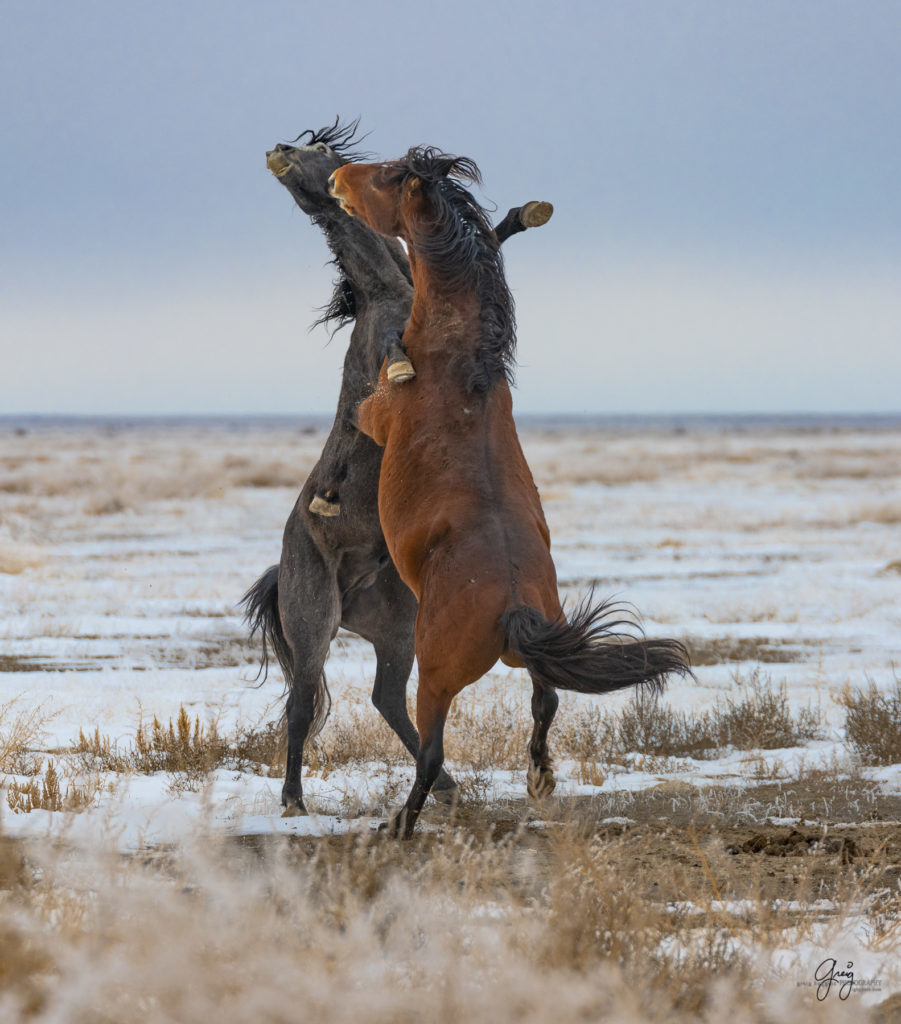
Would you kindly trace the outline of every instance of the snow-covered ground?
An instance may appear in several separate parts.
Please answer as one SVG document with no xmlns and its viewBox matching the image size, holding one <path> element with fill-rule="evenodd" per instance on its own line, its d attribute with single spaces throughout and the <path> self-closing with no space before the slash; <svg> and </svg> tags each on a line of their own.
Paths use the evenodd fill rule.
<svg viewBox="0 0 901 1024">
<path fill-rule="evenodd" d="M 829 737 L 797 750 L 767 752 L 763 760 L 781 771 L 841 758 L 844 711 L 834 700 L 847 686 L 891 685 L 901 665 L 901 422 L 762 422 L 737 423 L 524 424 L 521 438 L 544 500 L 562 592 L 574 601 L 595 581 L 599 595 L 617 595 L 640 610 L 647 634 L 683 637 L 697 654 L 696 680 L 674 681 L 665 700 L 690 713 L 710 708 L 756 667 L 786 686 L 792 706 L 819 705 Z M 274 719 L 281 711 L 280 677 L 256 688 L 254 653 L 247 645 L 237 601 L 265 568 L 279 559 L 282 526 L 325 438 L 325 428 L 294 423 L 18 424 L 0 421 L 0 706 L 15 700 L 17 710 L 38 706 L 48 715 L 41 747 L 53 751 L 96 729 L 124 746 L 133 740 L 140 719 L 175 717 L 181 706 L 226 730 Z M 0 806 L 6 833 L 105 830 L 127 846 L 176 838 L 204 814 L 228 830 L 341 830 L 340 808 L 367 798 L 375 769 L 321 779 L 307 772 L 305 790 L 323 818 L 301 822 L 278 819 L 280 780 L 220 771 L 203 793 L 174 792 L 167 777 L 125 777 L 85 815 L 12 814 Z M 327 665 L 336 720 L 365 707 L 374 672 L 373 650 L 361 639 L 342 633 Z M 762 759 L 743 751 L 716 761 L 684 761 L 668 779 L 746 781 Z M 464 698 L 475 703 L 517 693 L 526 707 L 530 691 L 522 674 L 499 666 Z M 653 772 L 611 772 L 604 789 L 658 784 Z M 524 771 L 490 778 L 492 795 L 525 793 Z M 557 775 L 562 792 L 590 793 L 564 761 Z M 888 769 L 876 775 L 901 790 L 898 770 Z M 562 711 L 587 698 L 561 693 Z M 620 708 L 629 695 L 606 698 L 604 707 Z"/>
</svg>

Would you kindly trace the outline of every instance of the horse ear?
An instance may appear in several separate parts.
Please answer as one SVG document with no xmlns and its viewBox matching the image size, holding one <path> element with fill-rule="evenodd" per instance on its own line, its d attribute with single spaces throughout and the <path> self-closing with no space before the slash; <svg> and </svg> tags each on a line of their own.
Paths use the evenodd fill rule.
<svg viewBox="0 0 901 1024">
<path fill-rule="evenodd" d="M 408 194 L 412 195 L 413 194 L 420 189 L 422 182 L 420 178 L 414 176 L 409 179 L 407 187 Z"/>
</svg>

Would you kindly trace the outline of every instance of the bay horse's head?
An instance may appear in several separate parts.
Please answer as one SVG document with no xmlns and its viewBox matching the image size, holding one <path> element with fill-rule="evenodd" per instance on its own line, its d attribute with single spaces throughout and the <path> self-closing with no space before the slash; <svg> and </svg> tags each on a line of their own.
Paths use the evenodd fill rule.
<svg viewBox="0 0 901 1024">
<path fill-rule="evenodd" d="M 396 161 L 372 164 L 344 163 L 333 172 L 329 180 L 329 193 L 337 199 L 344 212 L 360 218 L 367 226 L 388 236 L 400 236 L 414 244 L 421 231 L 416 228 L 424 221 L 435 221 L 434 208 L 452 178 L 481 184 L 481 177 L 477 165 L 470 158 L 453 156 L 430 147 L 417 147 L 409 150 L 405 157 Z"/>
<path fill-rule="evenodd" d="M 482 207 L 460 182 L 482 183 L 478 167 L 470 158 L 452 156 L 430 147 L 415 147 L 399 161 L 373 164 L 346 163 L 335 170 L 329 180 L 329 190 L 345 212 L 360 219 L 365 225 L 387 236 L 400 236 L 408 243 L 416 288 L 416 268 L 421 261 L 430 268 L 431 287 L 441 287 L 443 298 L 467 290 L 478 297 L 481 332 L 479 350 L 471 356 L 467 385 L 471 392 L 485 393 L 503 378 L 512 384 L 515 342 L 515 318 L 512 297 L 506 283 L 498 239 Z"/>
<path fill-rule="evenodd" d="M 266 154 L 267 167 L 288 190 L 305 213 L 312 217 L 335 208 L 335 202 L 328 192 L 328 180 L 333 171 L 350 160 L 365 159 L 368 155 L 353 148 L 361 140 L 356 137 L 359 119 L 354 120 L 343 126 L 337 117 L 334 124 L 317 130 L 308 130 L 302 133 L 290 144 L 278 144 Z"/>
</svg>

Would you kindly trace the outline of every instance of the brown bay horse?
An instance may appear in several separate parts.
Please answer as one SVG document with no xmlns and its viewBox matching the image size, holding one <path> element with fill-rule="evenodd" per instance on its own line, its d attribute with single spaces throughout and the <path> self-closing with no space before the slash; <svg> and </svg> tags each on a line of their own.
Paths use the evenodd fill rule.
<svg viewBox="0 0 901 1024">
<path fill-rule="evenodd" d="M 513 302 L 505 280 L 499 247 L 482 208 L 457 180 L 481 181 L 474 162 L 421 147 L 392 163 L 343 165 L 331 175 L 330 191 L 345 211 L 384 235 L 400 237 L 407 243 L 415 297 L 402 343 L 417 372 L 410 383 L 390 383 L 383 364 L 374 392 L 358 406 L 359 428 L 384 449 L 379 486 L 379 515 L 389 550 L 400 575 L 419 600 L 414 640 L 419 673 L 416 716 L 420 740 L 416 779 L 403 809 L 392 828 L 408 838 L 443 761 L 443 730 L 453 696 L 488 672 L 499 661 L 528 669 L 533 683 L 529 786 L 532 795 L 550 792 L 555 785 L 546 737 L 558 704 L 555 688 L 601 694 L 640 684 L 661 687 L 668 673 L 690 674 L 687 651 L 678 640 L 635 638 L 621 631 L 628 624 L 611 604 L 583 601 L 567 620 L 560 603 L 549 535 L 538 493 L 517 438 L 510 389 L 515 341 Z"/>
</svg>

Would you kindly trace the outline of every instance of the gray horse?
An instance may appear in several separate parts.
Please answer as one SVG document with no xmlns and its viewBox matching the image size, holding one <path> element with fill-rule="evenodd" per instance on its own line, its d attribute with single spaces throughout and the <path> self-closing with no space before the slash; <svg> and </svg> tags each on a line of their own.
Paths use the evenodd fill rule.
<svg viewBox="0 0 901 1024">
<path fill-rule="evenodd" d="M 415 759 L 419 738 L 406 707 L 406 686 L 413 664 L 417 599 L 400 579 L 389 556 L 379 521 L 377 499 L 382 450 L 355 426 L 356 407 L 370 391 L 386 356 L 399 382 L 414 374 L 399 343 L 412 305 L 413 290 L 408 261 L 400 243 L 376 233 L 342 211 L 327 190 L 328 177 L 341 165 L 365 155 L 353 150 L 358 122 L 343 126 L 337 121 L 330 127 L 301 134 L 293 145 L 279 144 L 267 154 L 267 165 L 302 209 L 324 233 L 339 274 L 332 299 L 318 322 L 339 328 L 353 322 L 336 416 L 319 461 L 304 485 L 285 527 L 280 564 L 267 570 L 242 599 L 252 636 L 262 634 L 264 675 L 268 667 L 268 644 L 273 649 L 285 676 L 288 693 L 286 710 L 288 737 L 286 777 L 281 794 L 286 816 L 305 813 L 301 779 L 303 745 L 320 731 L 331 707 L 323 665 L 339 626 L 359 635 L 374 645 L 377 663 L 372 702 Z M 512 209 L 494 230 L 499 240 L 546 222 L 553 212 L 549 203 L 534 202 Z M 431 790 L 436 799 L 450 803 L 457 789 L 454 780 L 443 769 Z"/>
</svg>

